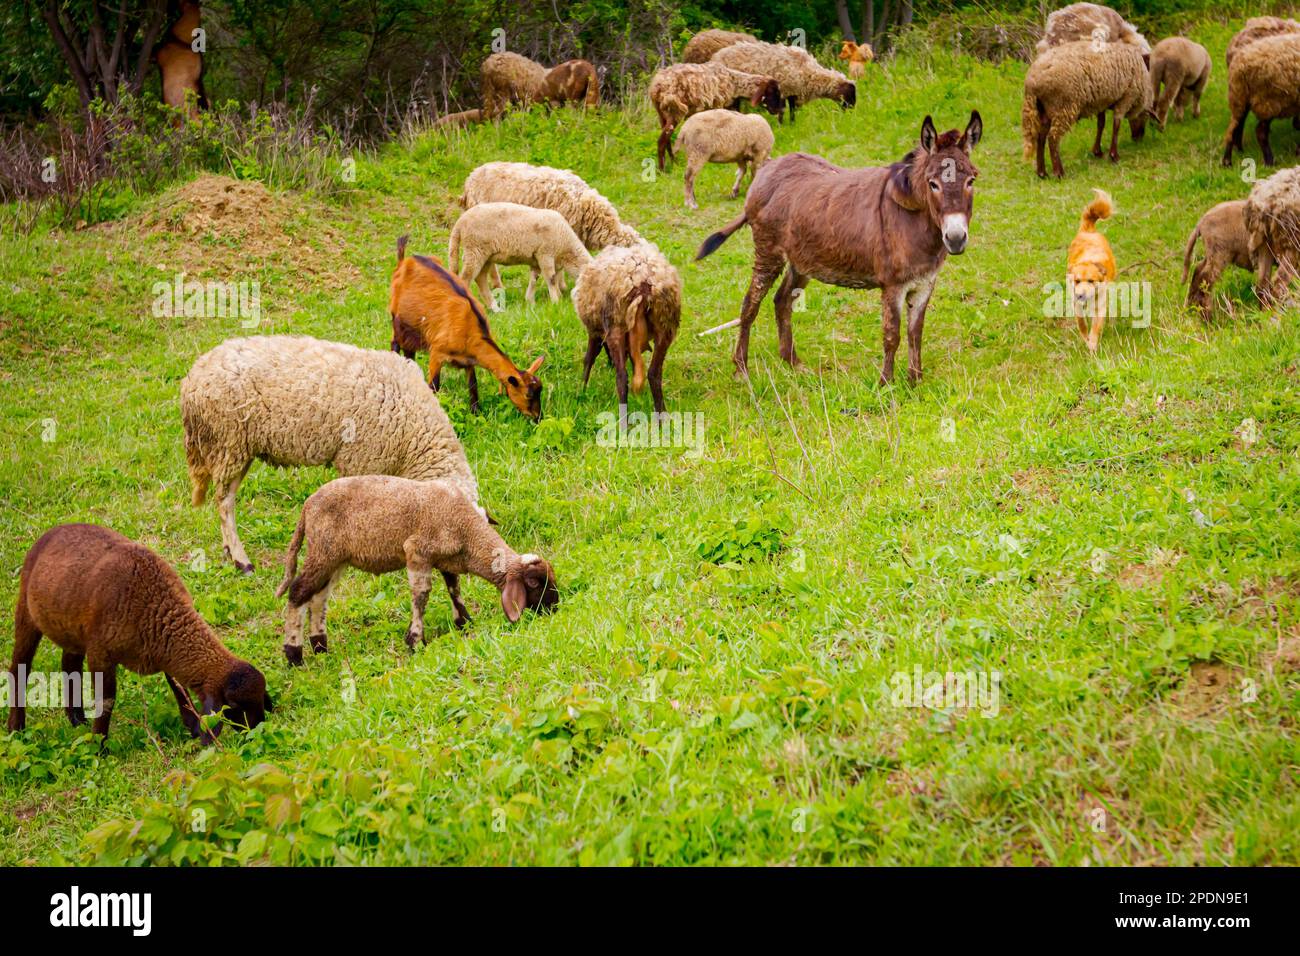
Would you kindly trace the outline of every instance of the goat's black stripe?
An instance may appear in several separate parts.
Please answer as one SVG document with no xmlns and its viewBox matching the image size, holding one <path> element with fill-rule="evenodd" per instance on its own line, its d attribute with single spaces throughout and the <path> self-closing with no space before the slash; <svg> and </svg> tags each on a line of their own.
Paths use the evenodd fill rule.
<svg viewBox="0 0 1300 956">
<path fill-rule="evenodd" d="M 454 291 L 468 302 L 476 318 L 483 336 L 491 341 L 491 334 L 487 321 L 478 304 L 456 277 L 434 260 L 428 257 L 420 255 L 415 255 L 411 257 L 424 266 L 432 270 L 449 285 Z"/>
</svg>

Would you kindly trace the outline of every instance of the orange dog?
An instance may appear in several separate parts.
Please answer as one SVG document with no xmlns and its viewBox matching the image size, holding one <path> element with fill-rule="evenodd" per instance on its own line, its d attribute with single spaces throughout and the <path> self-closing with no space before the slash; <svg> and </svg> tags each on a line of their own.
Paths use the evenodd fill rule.
<svg viewBox="0 0 1300 956">
<path fill-rule="evenodd" d="M 1067 282 L 1072 288 L 1071 302 L 1080 333 L 1085 337 L 1090 351 L 1096 353 L 1107 316 L 1108 291 L 1118 272 L 1109 241 L 1096 228 L 1097 221 L 1110 217 L 1114 208 L 1110 197 L 1104 190 L 1094 189 L 1095 197 L 1083 212 L 1078 231 L 1068 248 Z"/>
<path fill-rule="evenodd" d="M 842 41 L 842 47 L 839 55 L 839 59 L 849 61 L 849 77 L 855 80 L 864 76 L 865 64 L 874 60 L 874 53 L 869 43 L 857 44 L 848 39 Z"/>
</svg>

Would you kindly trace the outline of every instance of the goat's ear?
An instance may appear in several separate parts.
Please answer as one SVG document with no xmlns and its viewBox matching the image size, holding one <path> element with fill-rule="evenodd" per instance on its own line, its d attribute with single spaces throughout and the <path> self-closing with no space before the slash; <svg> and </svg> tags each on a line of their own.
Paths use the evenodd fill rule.
<svg viewBox="0 0 1300 956">
<path fill-rule="evenodd" d="M 969 154 L 982 138 L 983 129 L 982 118 L 978 110 L 972 110 L 967 126 L 959 142 L 960 147 Z"/>
<path fill-rule="evenodd" d="M 527 370 L 531 374 L 536 374 L 545 361 L 547 357 L 545 353 L 543 353 L 536 358 Z"/>
<path fill-rule="evenodd" d="M 517 622 L 523 610 L 525 598 L 525 590 L 522 576 L 517 574 L 508 578 L 505 586 L 502 591 L 502 606 L 508 620 L 512 623 Z"/>
<path fill-rule="evenodd" d="M 937 139 L 937 132 L 932 119 L 931 115 L 926 115 L 923 121 L 920 138 L 920 145 L 925 151 L 929 152 L 934 149 Z"/>
</svg>

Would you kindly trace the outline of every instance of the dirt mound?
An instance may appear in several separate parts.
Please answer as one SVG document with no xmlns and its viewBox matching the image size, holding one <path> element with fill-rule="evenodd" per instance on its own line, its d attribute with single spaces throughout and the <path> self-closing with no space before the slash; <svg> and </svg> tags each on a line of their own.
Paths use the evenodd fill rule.
<svg viewBox="0 0 1300 956">
<path fill-rule="evenodd" d="M 282 204 L 260 182 L 235 180 L 221 175 L 205 175 L 165 194 L 151 217 L 153 226 L 190 235 L 209 234 L 215 237 L 230 237 L 244 239 L 259 237 L 273 239 L 281 233 L 283 216 Z"/>
</svg>

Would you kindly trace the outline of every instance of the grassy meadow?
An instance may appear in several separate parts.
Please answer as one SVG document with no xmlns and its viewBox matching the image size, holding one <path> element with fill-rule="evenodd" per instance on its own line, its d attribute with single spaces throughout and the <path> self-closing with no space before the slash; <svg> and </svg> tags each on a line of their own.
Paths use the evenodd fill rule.
<svg viewBox="0 0 1300 956">
<path fill-rule="evenodd" d="M 97 521 L 150 545 L 178 568 L 202 613 L 230 648 L 265 671 L 278 709 L 262 727 L 203 750 L 185 734 L 164 679 L 121 673 L 108 753 L 57 709 L 30 709 L 25 734 L 0 736 L 0 864 L 99 863 L 679 864 L 1283 864 L 1300 862 L 1300 512 L 1300 327 L 1295 314 L 1260 311 L 1242 271 L 1219 286 L 1234 306 L 1206 326 L 1183 306 L 1182 245 L 1201 211 L 1248 191 L 1239 169 L 1220 169 L 1228 25 L 1191 31 L 1215 58 L 1202 116 L 1121 144 L 1119 166 L 1088 156 L 1093 123 L 1086 119 L 1064 141 L 1065 181 L 1039 181 L 1020 153 L 1021 62 L 992 65 L 930 49 L 870 68 L 852 112 L 819 101 L 776 130 L 776 152 L 811 151 L 843 165 L 888 164 L 912 147 L 927 112 L 946 130 L 980 109 L 985 123 L 969 248 L 944 266 L 927 317 L 922 384 L 906 386 L 904 344 L 896 383 L 880 388 L 879 294 L 811 285 L 794 327 L 805 374 L 779 362 L 770 297 L 754 326 L 750 388 L 732 378 L 733 333 L 695 334 L 736 315 L 753 255 L 747 229 L 702 264 L 690 261 L 701 239 L 739 212 L 725 196 L 735 167 L 709 166 L 697 181 L 698 213 L 682 205 L 682 168 L 652 175 L 656 122 L 646 101 L 586 118 L 573 110 L 393 144 L 357 163 L 355 180 L 336 198 L 282 192 L 228 230 L 184 230 L 184 195 L 139 196 L 114 222 L 0 240 L 0 606 L 13 607 L 25 550 L 52 524 Z M 153 283 L 175 276 L 260 284 L 262 333 L 298 333 L 386 349 L 394 238 L 410 231 L 412 251 L 443 256 L 462 181 L 476 165 L 501 158 L 574 169 L 677 265 L 684 285 L 683 325 L 664 372 L 669 410 L 703 415 L 703 448 L 612 448 L 598 442 L 601 413 L 615 410 L 613 375 L 602 358 L 579 392 L 584 334 L 569 301 L 523 306 L 526 269 L 506 269 L 507 311 L 491 317 L 497 340 L 521 366 L 544 351 L 544 422 L 528 424 L 481 373 L 484 414 L 469 415 L 463 374 L 444 373 L 442 396 L 506 540 L 553 561 L 563 592 L 558 613 L 507 624 L 492 586 L 466 579 L 472 627 L 456 634 L 445 593 L 430 597 L 428 646 L 411 656 L 402 643 L 410 608 L 405 576 L 346 575 L 331 602 L 331 651 L 291 670 L 281 655 L 282 603 L 272 596 L 300 503 L 331 473 L 254 465 L 239 494 L 239 529 L 258 571 L 242 577 L 222 558 L 215 506 L 190 507 L 177 386 L 196 356 L 244 329 L 239 318 L 155 317 Z M 1125 280 L 1151 283 L 1151 327 L 1111 321 L 1093 358 L 1067 318 L 1044 317 L 1045 283 L 1064 280 L 1066 249 L 1094 185 L 1111 191 L 1118 213 L 1105 225 Z M 994 706 L 905 706 L 896 676 L 978 674 L 997 690 Z M 1288 163 L 1298 134 L 1277 122 L 1273 148 Z M 35 668 L 58 670 L 58 649 L 43 642 Z"/>
</svg>

